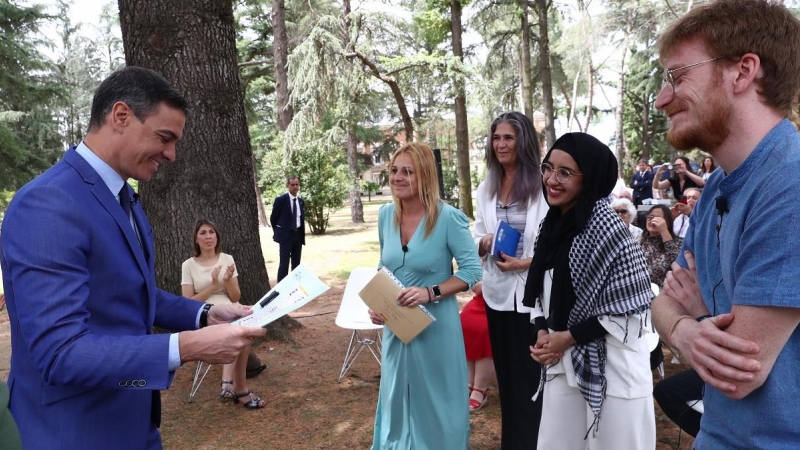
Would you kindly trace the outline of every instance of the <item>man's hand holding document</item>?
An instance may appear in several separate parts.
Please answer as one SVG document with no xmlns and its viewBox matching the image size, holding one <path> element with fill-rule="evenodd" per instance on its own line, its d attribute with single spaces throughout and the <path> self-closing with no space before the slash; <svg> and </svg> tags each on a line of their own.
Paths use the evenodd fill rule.
<svg viewBox="0 0 800 450">
<path fill-rule="evenodd" d="M 231 323 L 231 325 L 254 326 L 263 327 L 283 316 L 303 306 L 329 289 L 329 288 L 302 263 L 282 280 L 253 306 L 251 314 Z"/>
<path fill-rule="evenodd" d="M 371 281 L 363 288 L 359 295 L 371 310 L 382 318 L 384 322 L 401 341 L 407 344 L 436 319 L 421 305 L 414 307 L 405 307 L 398 304 L 398 295 L 404 287 L 394 276 L 389 269 L 384 267 L 378 271 Z"/>
</svg>

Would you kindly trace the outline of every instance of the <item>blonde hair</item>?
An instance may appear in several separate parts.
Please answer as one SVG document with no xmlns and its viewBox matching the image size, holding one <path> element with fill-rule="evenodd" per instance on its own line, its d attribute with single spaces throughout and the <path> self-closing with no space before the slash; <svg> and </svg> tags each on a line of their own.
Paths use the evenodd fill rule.
<svg viewBox="0 0 800 450">
<path fill-rule="evenodd" d="M 439 194 L 438 177 L 433 151 L 429 146 L 417 142 L 403 144 L 393 155 L 390 162 L 390 168 L 394 166 L 396 158 L 403 153 L 410 156 L 415 171 L 418 194 L 425 211 L 425 238 L 432 233 L 438 219 L 440 198 Z M 395 227 L 399 229 L 403 206 L 402 201 L 397 198 L 392 188 L 392 195 L 396 206 L 394 219 Z"/>
</svg>

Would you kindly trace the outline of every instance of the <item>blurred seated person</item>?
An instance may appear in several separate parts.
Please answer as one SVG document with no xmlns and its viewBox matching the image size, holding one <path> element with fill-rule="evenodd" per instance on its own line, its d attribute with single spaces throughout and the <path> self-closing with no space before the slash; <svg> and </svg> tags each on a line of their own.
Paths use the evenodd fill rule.
<svg viewBox="0 0 800 450">
<path fill-rule="evenodd" d="M 689 227 L 690 217 L 695 205 L 699 199 L 702 191 L 697 188 L 688 188 L 684 190 L 684 194 L 672 208 L 671 210 L 673 217 L 673 228 L 674 234 L 681 238 L 684 238 Z"/>
<path fill-rule="evenodd" d="M 699 175 L 706 181 L 716 169 L 716 165 L 714 159 L 710 156 L 706 156 L 703 160 L 701 167 L 700 166 L 700 171 Z"/>
<path fill-rule="evenodd" d="M 704 382 L 693 368 L 677 373 L 663 380 L 655 385 L 653 395 L 664 413 L 685 432 L 695 437 L 699 431 L 702 414 L 691 407 L 702 400 L 704 387 Z"/>
<path fill-rule="evenodd" d="M 648 212 L 646 219 L 646 231 L 640 239 L 640 243 L 643 248 L 651 282 L 662 288 L 667 272 L 671 270 L 671 264 L 675 261 L 683 243 L 683 239 L 677 236 L 673 230 L 673 220 L 671 210 L 663 205 L 654 205 Z"/>
<path fill-rule="evenodd" d="M 638 241 L 643 233 L 642 229 L 634 225 L 633 226 L 633 221 L 636 216 L 636 209 L 633 204 L 629 199 L 620 197 L 621 198 L 616 199 L 611 202 L 610 206 L 620 217 L 627 226 L 633 238 Z"/>
<path fill-rule="evenodd" d="M 462 311 L 460 317 L 466 353 L 468 379 L 470 395 L 469 400 L 469 411 L 474 412 L 480 410 L 487 402 L 487 391 L 495 376 L 495 371 L 488 328 L 485 303 L 482 292 L 482 282 L 478 282 L 472 289 L 475 295 Z"/>
<path fill-rule="evenodd" d="M 673 220 L 671 210 L 663 205 L 655 205 L 648 211 L 646 219 L 646 230 L 639 241 L 643 249 L 651 282 L 657 285 L 659 289 L 663 289 L 663 284 L 667 274 L 671 269 L 671 264 L 675 261 L 683 243 L 683 239 L 677 236 L 673 230 Z M 662 345 L 660 341 L 658 346 L 652 351 L 650 357 L 651 369 L 658 367 L 664 360 Z"/>
</svg>

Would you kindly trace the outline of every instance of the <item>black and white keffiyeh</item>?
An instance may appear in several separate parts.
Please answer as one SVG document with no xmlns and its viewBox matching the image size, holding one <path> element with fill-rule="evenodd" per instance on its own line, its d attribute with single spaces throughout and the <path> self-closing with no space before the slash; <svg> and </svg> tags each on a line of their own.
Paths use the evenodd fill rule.
<svg viewBox="0 0 800 450">
<path fill-rule="evenodd" d="M 595 205 L 592 215 L 583 232 L 575 237 L 570 251 L 569 260 L 572 281 L 577 297 L 577 301 L 570 314 L 568 325 L 572 326 L 593 317 L 608 315 L 615 316 L 627 316 L 631 314 L 642 314 L 650 309 L 653 296 L 644 255 L 642 250 L 619 219 L 604 200 L 599 200 Z M 606 389 L 605 368 L 607 343 L 604 337 L 584 345 L 577 345 L 572 348 L 571 357 L 580 390 L 598 420 Z M 637 335 L 642 336 L 644 324 L 643 315 Z"/>
<path fill-rule="evenodd" d="M 545 158 L 546 162 L 554 150 L 565 151 L 575 160 L 583 175 L 582 192 L 576 203 L 566 212 L 552 206 L 541 226 L 537 238 L 523 303 L 528 306 L 541 305 L 545 272 L 554 269 L 551 294 L 551 310 L 559 326 L 571 327 L 602 316 L 627 316 L 633 314 L 641 314 L 638 334 L 643 334 L 644 314 L 649 309 L 653 297 L 645 259 L 642 249 L 631 236 L 626 226 L 610 208 L 606 199 L 614 185 L 617 175 L 616 159 L 609 148 L 590 135 L 582 133 L 570 133 L 559 138 Z M 570 355 L 579 389 L 595 416 L 593 427 L 598 425 L 606 388 L 605 366 L 607 355 L 607 342 L 603 336 L 589 342 L 572 346 Z M 537 396 L 546 381 L 546 367 L 543 367 Z"/>
</svg>

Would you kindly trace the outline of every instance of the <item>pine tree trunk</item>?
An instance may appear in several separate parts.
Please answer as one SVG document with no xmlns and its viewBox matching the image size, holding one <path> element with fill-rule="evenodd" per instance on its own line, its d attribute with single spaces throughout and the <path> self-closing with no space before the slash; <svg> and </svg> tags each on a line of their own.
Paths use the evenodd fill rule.
<svg viewBox="0 0 800 450">
<path fill-rule="evenodd" d="M 472 193 L 469 160 L 469 143 L 466 102 L 464 83 L 463 79 L 459 77 L 456 81 L 455 115 L 456 123 L 456 144 L 457 167 L 459 187 L 459 209 L 469 217 L 473 217 Z M 461 21 L 462 11 L 462 6 L 459 0 L 451 0 L 452 47 L 454 56 L 463 62 L 462 35 L 462 25 Z"/>
<path fill-rule="evenodd" d="M 253 169 L 253 182 L 254 190 L 256 197 L 256 202 L 258 217 L 259 227 L 264 228 L 268 226 L 268 222 L 265 211 L 264 207 L 263 200 L 259 186 L 256 168 L 257 167 L 255 157 L 251 150 L 251 162 Z"/>
<path fill-rule="evenodd" d="M 615 112 L 616 127 L 615 134 L 615 145 L 617 161 L 620 165 L 626 156 L 626 150 L 623 119 L 624 120 L 625 82 L 625 69 L 627 54 L 627 46 L 629 37 L 629 33 L 627 33 L 622 46 L 623 53 L 621 59 L 619 70 L 619 74 L 617 92 L 617 106 Z"/>
<path fill-rule="evenodd" d="M 140 184 L 142 203 L 154 229 L 156 253 L 156 273 L 158 285 L 169 292 L 180 293 L 181 263 L 191 256 L 193 225 L 200 218 L 210 219 L 219 226 L 223 251 L 232 255 L 236 261 L 243 303 L 252 304 L 268 291 L 269 283 L 260 242 L 256 204 L 253 192 L 253 171 L 252 154 L 238 72 L 232 4 L 230 0 L 119 0 L 120 20 L 127 65 L 135 65 L 155 69 L 179 89 L 188 101 L 189 112 L 182 140 L 178 142 L 176 162 L 162 166 L 149 182 Z M 271 335 L 288 336 L 286 321 L 272 326 Z"/>
<path fill-rule="evenodd" d="M 350 129 L 348 133 L 347 140 L 347 156 L 349 169 L 354 182 L 351 187 L 351 221 L 354 223 L 364 223 L 363 205 L 361 199 L 361 194 L 360 181 L 358 175 L 358 169 L 357 150 L 358 140 L 354 130 Z"/>
<path fill-rule="evenodd" d="M 286 131 L 293 118 L 293 110 L 289 100 L 288 78 L 287 73 L 288 45 L 288 39 L 285 21 L 285 4 L 284 0 L 272 0 L 272 7 L 273 39 L 273 51 L 276 91 L 278 120 L 279 126 L 282 131 Z"/>
<path fill-rule="evenodd" d="M 521 80 L 521 85 L 524 114 L 532 120 L 534 112 L 533 107 L 533 94 L 531 76 L 532 71 L 531 58 L 531 51 L 530 44 L 531 40 L 529 18 L 528 0 L 519 0 L 520 8 L 522 9 L 521 18 L 521 40 L 520 44 Z"/>
<path fill-rule="evenodd" d="M 358 163 L 358 156 L 357 152 L 358 140 L 355 130 L 358 121 L 353 120 L 353 124 L 349 125 L 347 140 L 347 152 L 348 166 L 352 180 L 352 184 L 350 192 L 351 210 L 351 221 L 354 223 L 365 223 L 364 219 L 363 204 L 361 200 L 361 194 Z M 348 51 L 354 50 L 350 37 L 351 19 L 350 21 L 351 8 L 349 0 L 344 0 L 342 7 L 343 20 L 344 24 L 344 37 L 343 41 Z M 354 100 L 354 104 L 358 104 L 358 95 Z"/>
<path fill-rule="evenodd" d="M 552 91 L 552 79 L 549 46 L 548 15 L 548 0 L 535 0 L 538 8 L 539 42 L 539 69 L 542 85 L 542 100 L 544 109 L 545 121 L 545 132 L 546 148 L 550 148 L 556 140 L 554 123 L 555 115 L 554 103 Z"/>
</svg>

